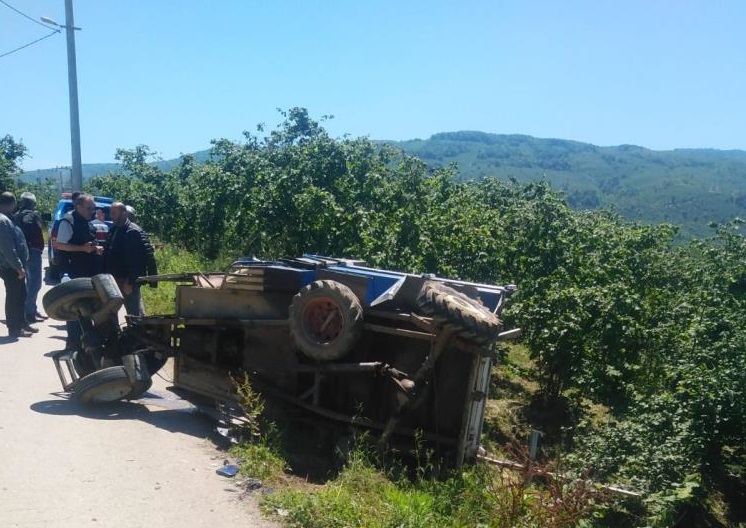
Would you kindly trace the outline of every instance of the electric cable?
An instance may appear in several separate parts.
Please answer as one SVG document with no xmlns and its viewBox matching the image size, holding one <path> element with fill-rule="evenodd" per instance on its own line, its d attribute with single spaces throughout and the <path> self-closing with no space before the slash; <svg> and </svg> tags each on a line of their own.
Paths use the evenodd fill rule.
<svg viewBox="0 0 746 528">
<path fill-rule="evenodd" d="M 26 44 L 17 48 L 11 50 L 4 53 L 0 54 L 0 58 L 2 58 L 24 49 L 33 45 L 48 38 L 57 33 L 60 33 L 60 30 L 55 30 L 50 33 L 44 36 Z"/>
<path fill-rule="evenodd" d="M 4 0 L 0 0 L 0 4 L 4 5 L 8 8 L 12 10 L 21 16 L 45 28 L 49 29 L 49 26 L 43 23 L 24 13 L 11 5 Z"/>
</svg>

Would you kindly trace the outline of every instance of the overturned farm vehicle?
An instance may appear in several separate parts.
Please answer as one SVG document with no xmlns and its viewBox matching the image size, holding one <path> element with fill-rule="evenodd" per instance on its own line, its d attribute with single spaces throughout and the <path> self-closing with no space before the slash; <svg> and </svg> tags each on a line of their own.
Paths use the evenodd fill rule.
<svg viewBox="0 0 746 528">
<path fill-rule="evenodd" d="M 150 385 L 150 378 L 170 356 L 174 358 L 174 386 L 220 401 L 237 399 L 231 376 L 246 374 L 267 398 L 280 400 L 333 421 L 352 423 L 379 431 L 382 441 L 413 437 L 418 431 L 455 465 L 475 457 L 480 436 L 496 340 L 514 337 L 518 330 L 504 332 L 499 318 L 506 300 L 515 288 L 447 280 L 430 275 L 419 276 L 369 268 L 360 262 L 305 255 L 301 258 L 267 262 L 241 258 L 224 273 L 194 273 L 142 277 L 140 283 L 178 282 L 173 316 L 127 317 L 127 324 L 120 329 L 111 315 L 121 306 L 121 295 L 109 275 L 69 281 L 49 291 L 43 300 L 49 315 L 60 320 L 80 320 L 84 335 L 82 351 L 61 353 L 54 359 L 64 387 L 77 401 L 92 402 L 138 398 Z"/>
</svg>

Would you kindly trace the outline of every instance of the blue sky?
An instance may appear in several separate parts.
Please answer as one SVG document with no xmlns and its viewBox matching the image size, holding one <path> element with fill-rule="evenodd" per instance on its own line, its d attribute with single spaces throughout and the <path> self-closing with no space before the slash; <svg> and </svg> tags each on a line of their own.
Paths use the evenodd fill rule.
<svg viewBox="0 0 746 528">
<path fill-rule="evenodd" d="M 116 148 L 147 144 L 165 159 L 207 148 L 212 138 L 236 138 L 262 121 L 271 127 L 280 120 L 276 107 L 306 106 L 314 116 L 334 114 L 327 127 L 333 135 L 369 136 L 375 139 L 425 138 L 439 131 L 474 130 L 573 139 L 603 145 L 630 143 L 660 150 L 681 147 L 746 148 L 746 1 L 631 0 L 613 2 L 585 0 L 442 1 L 242 0 L 75 0 L 75 23 L 84 29 L 76 34 L 83 163 L 112 161 Z M 0 60 L 0 132 L 23 140 L 30 154 L 24 169 L 69 165 L 69 125 L 65 40 L 62 33 Z M 44 35 L 44 29 L 0 5 L 0 54 Z M 45 15 L 64 23 L 64 0 L 5 0 L 34 18 Z"/>
</svg>

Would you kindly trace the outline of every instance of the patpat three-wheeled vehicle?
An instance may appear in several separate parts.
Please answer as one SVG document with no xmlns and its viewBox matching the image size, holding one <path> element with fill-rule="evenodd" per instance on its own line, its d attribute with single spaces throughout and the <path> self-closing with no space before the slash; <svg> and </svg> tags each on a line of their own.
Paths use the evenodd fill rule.
<svg viewBox="0 0 746 528">
<path fill-rule="evenodd" d="M 90 403 L 139 398 L 151 386 L 151 377 L 173 356 L 175 386 L 219 401 L 236 400 L 236 391 L 231 378 L 246 373 L 267 398 L 275 398 L 331 420 L 357 424 L 380 432 L 382 442 L 402 435 L 411 437 L 418 432 L 456 465 L 474 456 L 478 447 L 496 340 L 515 337 L 519 330 L 503 332 L 500 317 L 506 299 L 516 288 L 448 280 L 429 275 L 418 276 L 366 267 L 362 262 L 305 255 L 301 258 L 267 262 L 241 258 L 225 272 L 151 276 L 138 279 L 142 284 L 169 281 L 177 282 L 174 315 L 129 317 L 121 329 L 112 315 L 122 306 L 122 295 L 111 275 L 99 275 L 89 279 L 74 279 L 56 286 L 43 297 L 46 313 L 58 320 L 80 320 L 84 334 L 81 353 L 61 352 L 53 359 L 64 388 L 78 402 Z"/>
</svg>

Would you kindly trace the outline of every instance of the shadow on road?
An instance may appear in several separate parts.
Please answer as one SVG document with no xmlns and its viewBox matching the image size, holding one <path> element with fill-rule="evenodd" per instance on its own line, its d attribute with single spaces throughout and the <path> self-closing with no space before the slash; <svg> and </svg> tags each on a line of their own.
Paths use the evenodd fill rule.
<svg viewBox="0 0 746 528">
<path fill-rule="evenodd" d="M 95 420 L 138 420 L 173 433 L 180 433 L 202 438 L 209 437 L 214 429 L 215 423 L 207 417 L 188 408 L 178 409 L 164 409 L 152 410 L 144 405 L 132 402 L 116 402 L 109 404 L 100 404 L 93 406 L 82 405 L 67 399 L 55 399 L 37 402 L 30 406 L 31 410 L 38 413 L 59 416 L 78 416 Z"/>
</svg>

